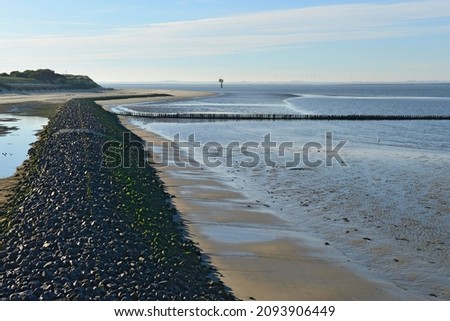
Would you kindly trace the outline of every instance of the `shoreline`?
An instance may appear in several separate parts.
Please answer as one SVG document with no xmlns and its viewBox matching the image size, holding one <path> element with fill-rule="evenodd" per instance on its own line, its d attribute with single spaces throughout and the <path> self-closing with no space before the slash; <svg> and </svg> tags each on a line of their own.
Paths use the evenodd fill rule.
<svg viewBox="0 0 450 321">
<path fill-rule="evenodd" d="M 23 115 L 26 116 L 41 116 L 48 117 L 54 114 L 59 107 L 70 99 L 79 98 L 84 98 L 88 99 L 97 98 L 101 99 L 101 106 L 116 105 L 123 103 L 136 103 L 150 101 L 180 100 L 212 96 L 216 93 L 198 91 L 147 89 L 109 89 L 107 90 L 70 91 L 31 93 L 0 93 L 0 113 Z M 164 97 L 159 96 L 155 97 L 143 97 L 146 95 L 165 95 L 163 94 L 171 95 Z M 140 96 L 137 98 L 129 98 L 132 96 Z M 125 99 L 118 99 L 123 95 Z M 110 100 L 105 99 L 109 97 L 114 98 Z"/>
<path fill-rule="evenodd" d="M 122 104 L 140 103 L 147 102 L 157 102 L 176 101 L 180 101 L 199 98 L 215 96 L 217 94 L 213 92 L 201 91 L 175 90 L 152 90 L 151 93 L 154 94 L 166 94 L 171 96 L 161 97 L 143 97 L 133 98 L 119 99 L 107 100 L 95 101 L 109 112 L 112 107 Z"/>
<path fill-rule="evenodd" d="M 418 299 L 413 295 L 391 284 L 386 283 L 358 270 L 355 266 L 343 261 L 342 255 L 332 248 L 316 242 L 298 233 L 294 236 L 289 226 L 284 221 L 265 210 L 263 205 L 257 201 L 252 201 L 202 170 L 171 167 L 162 168 L 155 166 L 169 193 L 175 196 L 173 200 L 176 207 L 186 221 L 191 237 L 210 258 L 212 263 L 223 276 L 223 282 L 230 287 L 236 296 L 244 300 L 410 300 Z M 152 142 L 156 147 L 167 139 L 137 127 L 129 122 L 125 116 L 118 117 L 123 125 L 146 142 Z"/>
</svg>

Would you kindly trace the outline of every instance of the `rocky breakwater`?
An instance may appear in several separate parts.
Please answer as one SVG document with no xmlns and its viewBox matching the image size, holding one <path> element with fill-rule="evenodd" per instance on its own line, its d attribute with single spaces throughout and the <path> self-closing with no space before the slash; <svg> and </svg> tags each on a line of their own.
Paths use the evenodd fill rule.
<svg viewBox="0 0 450 321">
<path fill-rule="evenodd" d="M 137 161 L 127 168 L 116 163 L 114 167 L 106 165 L 102 155 L 102 148 L 107 141 L 122 142 L 122 134 L 127 131 L 118 121 L 116 117 L 89 100 L 74 99 L 66 103 L 52 119 L 29 152 L 30 156 L 24 165 L 24 173 L 9 202 L 3 218 L 0 251 L 0 298 L 7 300 L 233 300 L 233 296 L 217 277 L 217 272 L 207 262 L 197 247 L 186 236 L 185 228 L 154 170 L 146 164 L 145 168 L 140 168 Z M 135 153 L 131 155 L 136 160 L 140 153 Z"/>
</svg>

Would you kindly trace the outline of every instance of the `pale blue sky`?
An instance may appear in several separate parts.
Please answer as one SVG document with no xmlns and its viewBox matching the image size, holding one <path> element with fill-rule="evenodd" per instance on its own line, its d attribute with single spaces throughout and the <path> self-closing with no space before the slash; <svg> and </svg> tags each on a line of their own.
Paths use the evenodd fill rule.
<svg viewBox="0 0 450 321">
<path fill-rule="evenodd" d="M 389 1 L 343 0 L 320 1 L 274 0 L 245 1 L 227 0 L 179 0 L 133 1 L 95 0 L 62 1 L 50 0 L 0 1 L 0 71 L 48 68 L 63 73 L 87 74 L 101 82 L 208 81 L 215 82 L 220 77 L 228 81 L 344 81 L 450 81 L 450 0 Z"/>
</svg>

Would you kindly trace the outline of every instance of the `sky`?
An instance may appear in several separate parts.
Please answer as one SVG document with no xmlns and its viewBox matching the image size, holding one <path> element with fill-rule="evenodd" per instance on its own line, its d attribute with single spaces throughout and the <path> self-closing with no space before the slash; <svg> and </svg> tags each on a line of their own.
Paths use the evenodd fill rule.
<svg viewBox="0 0 450 321">
<path fill-rule="evenodd" d="M 450 0 L 389 1 L 345 0 L 258 0 L 129 0 L 125 1 L 107 0 L 72 1 L 48 0 L 0 0 L 0 72 L 19 70 L 48 68 L 60 73 L 86 74 L 98 82 L 126 82 L 130 83 L 171 81 L 194 82 L 217 82 L 220 77 L 227 82 L 289 82 L 293 81 L 328 82 L 450 81 Z"/>
</svg>

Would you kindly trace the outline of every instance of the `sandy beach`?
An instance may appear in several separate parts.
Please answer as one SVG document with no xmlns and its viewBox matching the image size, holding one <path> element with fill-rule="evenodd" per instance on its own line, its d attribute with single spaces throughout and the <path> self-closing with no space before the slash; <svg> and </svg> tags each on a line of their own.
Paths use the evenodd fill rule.
<svg viewBox="0 0 450 321">
<path fill-rule="evenodd" d="M 187 223 L 191 236 L 222 274 L 223 280 L 233 291 L 235 295 L 244 300 L 410 300 L 415 298 L 405 291 L 395 286 L 376 279 L 349 263 L 343 260 L 339 252 L 331 247 L 311 239 L 298 233 L 293 233 L 286 222 L 265 211 L 265 206 L 261 200 L 250 200 L 242 194 L 214 178 L 205 170 L 194 168 L 182 168 L 171 166 L 157 167 L 160 176 L 165 183 L 169 193 L 175 196 L 174 203 Z M 141 129 L 131 124 L 126 117 L 121 117 L 122 124 L 146 141 L 161 146 L 165 139 L 157 135 Z"/>
<path fill-rule="evenodd" d="M 102 100 L 102 104 L 107 110 L 109 106 L 125 103 L 133 103 L 153 101 L 187 99 L 213 95 L 212 93 L 177 90 L 157 90 L 135 89 L 115 89 L 111 90 L 92 90 L 88 91 L 58 92 L 40 92 L 36 93 L 32 92 L 24 93 L 4 93 L 0 94 L 0 113 L 8 113 L 32 116 L 49 116 L 56 110 L 58 106 L 73 98 L 84 98 L 101 97 L 105 98 L 109 96 L 122 96 L 163 94 L 170 95 L 166 97 L 153 97 L 106 100 Z"/>
<path fill-rule="evenodd" d="M 119 95 L 134 95 L 157 94 L 165 94 L 171 96 L 161 97 L 145 97 L 121 99 L 105 100 L 98 102 L 101 105 L 107 110 L 110 110 L 111 107 L 116 106 L 122 104 L 131 104 L 145 102 L 171 101 L 178 100 L 183 100 L 196 98 L 203 97 L 213 96 L 216 94 L 210 92 L 200 91 L 174 90 L 114 90 L 117 91 Z"/>
</svg>

